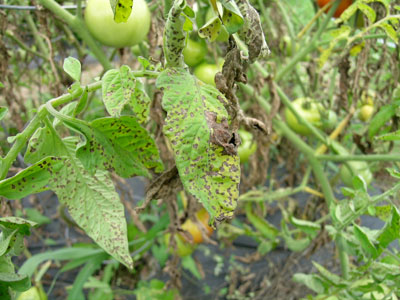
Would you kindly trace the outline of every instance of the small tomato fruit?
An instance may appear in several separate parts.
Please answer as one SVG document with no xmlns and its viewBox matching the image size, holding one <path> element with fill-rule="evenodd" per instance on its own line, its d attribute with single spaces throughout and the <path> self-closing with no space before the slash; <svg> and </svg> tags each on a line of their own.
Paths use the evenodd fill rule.
<svg viewBox="0 0 400 300">
<path fill-rule="evenodd" d="M 202 62 L 207 52 L 207 49 L 204 43 L 195 41 L 191 39 L 188 39 L 185 47 L 183 51 L 184 59 L 184 61 L 188 66 L 193 67 L 197 65 L 201 62 Z"/>
<path fill-rule="evenodd" d="M 323 111 L 320 113 L 322 120 L 322 125 L 324 130 L 330 130 L 335 128 L 337 124 L 338 118 L 336 113 L 332 110 L 327 110 L 329 111 Z"/>
<path fill-rule="evenodd" d="M 218 65 L 212 64 L 203 63 L 201 64 L 195 68 L 194 73 L 194 74 L 198 79 L 207 84 L 213 85 L 214 87 L 216 86 L 214 78 L 217 72 L 220 72 L 222 69 L 222 65 Z"/>
<path fill-rule="evenodd" d="M 321 105 L 310 98 L 298 98 L 292 102 L 293 107 L 299 114 L 302 117 L 310 123 L 319 128 L 323 127 L 322 126 L 320 110 L 322 110 L 322 105 Z M 311 131 L 304 125 L 299 122 L 294 114 L 290 110 L 287 106 L 285 112 L 286 121 L 291 129 L 300 134 L 306 136 L 310 135 Z"/>
<path fill-rule="evenodd" d="M 333 17 L 338 18 L 340 17 L 343 12 L 344 11 L 351 5 L 353 1 L 351 0 L 342 0 L 339 5 L 333 16 Z M 325 5 L 334 0 L 317 0 L 317 3 L 320 8 L 324 7 Z"/>
<path fill-rule="evenodd" d="M 367 122 L 372 116 L 374 111 L 374 107 L 371 105 L 363 105 L 360 110 L 358 114 L 359 121 L 360 120 L 364 122 Z"/>
<path fill-rule="evenodd" d="M 351 161 L 346 164 L 342 164 L 340 171 L 340 176 L 344 184 L 349 187 L 353 187 L 353 177 L 358 175 L 362 177 L 365 181 L 368 186 L 372 181 L 373 177 L 373 176 L 369 168 L 367 163 L 362 161 Z"/>
<path fill-rule="evenodd" d="M 241 141 L 241 143 L 238 148 L 238 153 L 240 160 L 241 163 L 246 163 L 249 159 L 250 156 L 256 152 L 257 148 L 257 143 L 253 140 L 253 136 L 250 132 L 243 130 L 239 130 L 238 133 L 240 137 Z"/>
<path fill-rule="evenodd" d="M 132 12 L 126 23 L 115 23 L 113 13 L 109 0 L 88 0 L 85 12 L 85 22 L 91 34 L 104 45 L 120 48 L 128 46 L 132 46 L 141 42 L 146 36 L 150 27 L 150 12 L 145 0 L 137 0 L 133 1 Z"/>
</svg>

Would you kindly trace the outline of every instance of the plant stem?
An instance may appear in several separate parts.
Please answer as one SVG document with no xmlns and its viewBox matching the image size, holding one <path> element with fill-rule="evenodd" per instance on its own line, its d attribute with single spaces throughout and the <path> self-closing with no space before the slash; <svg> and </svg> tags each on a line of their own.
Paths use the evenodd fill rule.
<svg viewBox="0 0 400 300">
<path fill-rule="evenodd" d="M 39 49 L 43 55 L 47 57 L 48 53 L 48 49 L 45 44 L 41 36 L 40 35 L 35 23 L 33 20 L 32 15 L 31 17 L 30 12 L 27 12 L 25 16 L 28 26 L 32 33 L 34 37 L 36 43 Z"/>
<path fill-rule="evenodd" d="M 400 161 L 400 154 L 371 154 L 369 155 L 317 155 L 316 158 L 320 160 L 325 160 L 337 162 L 352 161 Z"/>
<path fill-rule="evenodd" d="M 343 237 L 341 233 L 339 233 L 336 238 L 337 249 L 338 249 L 339 254 L 339 258 L 341 266 L 342 275 L 345 280 L 347 280 L 349 277 L 349 260 L 348 255 L 345 251 L 344 249 L 345 247 L 345 242 Z"/>
</svg>

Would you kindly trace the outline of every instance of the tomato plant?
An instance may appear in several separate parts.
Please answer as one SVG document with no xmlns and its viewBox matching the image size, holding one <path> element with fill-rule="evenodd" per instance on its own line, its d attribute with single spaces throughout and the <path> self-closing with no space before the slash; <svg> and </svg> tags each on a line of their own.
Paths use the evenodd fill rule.
<svg viewBox="0 0 400 300">
<path fill-rule="evenodd" d="M 249 159 L 250 156 L 256 152 L 257 148 L 257 143 L 254 141 L 253 136 L 251 133 L 245 130 L 239 130 L 238 133 L 241 139 L 241 143 L 239 147 L 238 148 L 238 154 L 240 158 L 241 163 L 246 163 Z"/>
<path fill-rule="evenodd" d="M 201 62 L 202 62 L 207 52 L 207 50 L 206 46 L 203 42 L 195 41 L 189 38 L 185 47 L 183 51 L 184 59 L 185 63 L 189 66 L 191 67 L 195 67 L 197 65 Z"/>
<path fill-rule="evenodd" d="M 323 107 L 310 98 L 298 98 L 292 102 L 292 106 L 298 113 L 302 117 L 310 123 L 317 127 L 322 127 L 320 111 Z M 289 126 L 296 132 L 306 136 L 311 134 L 311 131 L 304 125 L 300 123 L 290 109 L 286 107 L 285 110 L 285 114 L 286 120 Z"/>
<path fill-rule="evenodd" d="M 343 12 L 345 10 L 351 5 L 353 1 L 351 0 L 341 0 L 341 1 L 338 7 L 333 15 L 335 18 L 339 18 Z M 320 8 L 324 7 L 326 5 L 331 2 L 336 1 L 334 0 L 317 0 L 317 3 Z"/>
<path fill-rule="evenodd" d="M 132 12 L 126 23 L 115 23 L 112 9 L 108 0 L 88 0 L 85 12 L 85 22 L 89 30 L 94 37 L 103 44 L 112 47 L 120 48 L 137 44 L 144 40 L 150 28 L 150 19 L 151 17 L 149 9 L 145 0 L 135 0 L 133 3 Z"/>
</svg>

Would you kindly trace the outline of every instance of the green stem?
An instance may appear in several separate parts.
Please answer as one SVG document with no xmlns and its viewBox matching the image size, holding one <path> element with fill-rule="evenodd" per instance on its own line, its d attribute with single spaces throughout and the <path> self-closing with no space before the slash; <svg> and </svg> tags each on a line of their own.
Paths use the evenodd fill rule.
<svg viewBox="0 0 400 300">
<path fill-rule="evenodd" d="M 39 52 L 33 50 L 26 45 L 10 31 L 6 31 L 5 35 L 11 39 L 15 42 L 16 42 L 18 46 L 19 46 L 26 51 L 47 61 L 50 59 L 45 55 Z"/>
<path fill-rule="evenodd" d="M 108 59 L 104 52 L 91 35 L 88 30 L 84 22 L 81 18 L 74 16 L 53 0 L 38 0 L 42 5 L 51 11 L 58 17 L 67 23 L 75 33 L 79 35 L 82 39 L 88 46 L 93 54 L 97 59 L 106 71 L 107 70 L 112 69 L 112 65 Z"/>
<path fill-rule="evenodd" d="M 339 233 L 336 237 L 336 243 L 338 250 L 339 254 L 339 258 L 341 266 L 342 275 L 345 280 L 347 280 L 349 277 L 349 260 L 347 252 L 346 253 L 344 249 L 345 247 L 345 242 L 343 237 L 341 233 Z"/>
<path fill-rule="evenodd" d="M 36 43 L 39 49 L 43 55 L 47 57 L 48 53 L 48 49 L 45 44 L 41 36 L 40 35 L 35 23 L 33 20 L 32 15 L 31 17 L 30 12 L 27 12 L 25 16 L 28 26 L 34 37 Z"/>
<path fill-rule="evenodd" d="M 325 160 L 337 162 L 354 161 L 374 161 L 372 162 L 379 161 L 400 161 L 400 154 L 372 154 L 368 155 L 317 155 L 316 158 L 320 160 Z"/>
</svg>

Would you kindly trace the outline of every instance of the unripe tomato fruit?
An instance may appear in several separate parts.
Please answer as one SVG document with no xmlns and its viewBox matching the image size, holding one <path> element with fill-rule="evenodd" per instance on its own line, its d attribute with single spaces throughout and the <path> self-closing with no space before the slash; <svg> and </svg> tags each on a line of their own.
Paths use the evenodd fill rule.
<svg viewBox="0 0 400 300">
<path fill-rule="evenodd" d="M 358 117 L 361 121 L 366 122 L 372 117 L 374 111 L 374 107 L 371 105 L 363 105 L 360 110 L 358 116 Z"/>
<path fill-rule="evenodd" d="M 17 300 L 46 300 L 48 299 L 46 294 L 45 293 L 41 288 L 36 287 L 32 287 L 26 291 L 22 292 L 18 297 Z"/>
<path fill-rule="evenodd" d="M 241 143 L 239 147 L 238 148 L 238 153 L 240 160 L 241 163 L 246 163 L 249 159 L 250 156 L 256 152 L 257 148 L 257 143 L 253 140 L 253 136 L 250 132 L 243 130 L 239 130 L 238 133 L 240 137 L 241 141 Z"/>
<path fill-rule="evenodd" d="M 332 110 L 328 110 L 328 111 L 320 113 L 322 121 L 322 125 L 324 130 L 330 130 L 335 128 L 336 127 L 338 118 L 336 113 Z"/>
<path fill-rule="evenodd" d="M 221 64 L 217 65 L 213 64 L 203 63 L 196 67 L 194 71 L 194 75 L 200 80 L 205 83 L 211 85 L 216 86 L 214 78 L 217 72 L 219 72 L 223 69 Z"/>
<path fill-rule="evenodd" d="M 368 186 L 372 181 L 373 177 L 373 176 L 369 168 L 367 163 L 362 161 L 349 161 L 347 167 L 344 163 L 341 167 L 340 172 L 340 176 L 344 184 L 349 187 L 353 187 L 353 177 L 358 175 L 362 177 L 365 181 Z"/>
<path fill-rule="evenodd" d="M 204 58 L 207 52 L 207 49 L 204 43 L 198 42 L 191 39 L 188 39 L 185 47 L 183 51 L 184 59 L 184 61 L 188 66 L 193 67 L 199 64 Z"/>
<path fill-rule="evenodd" d="M 198 227 L 198 225 L 188 218 L 182 225 L 182 229 L 188 232 L 192 236 L 193 240 L 193 245 L 181 234 L 175 235 L 175 240 L 177 244 L 177 254 L 182 257 L 189 255 L 193 252 L 196 247 L 196 245 L 203 242 L 203 237 L 201 231 Z M 209 215 L 207 211 L 203 208 L 196 213 L 196 217 L 199 222 L 204 226 L 207 234 L 209 237 L 213 233 L 213 229 L 209 225 Z M 171 253 L 175 250 L 171 247 L 169 247 L 170 233 L 165 235 L 165 242 Z"/>
<path fill-rule="evenodd" d="M 351 0 L 342 0 L 339 5 L 333 16 L 333 17 L 338 18 L 340 17 L 344 10 L 345 10 L 351 5 L 353 1 Z M 317 0 L 317 3 L 320 8 L 324 7 L 326 4 L 332 1 L 336 1 L 334 0 Z M 329 9 L 328 10 L 329 12 Z"/>
<path fill-rule="evenodd" d="M 322 110 L 322 106 L 310 98 L 298 98 L 292 102 L 292 105 L 297 112 L 305 119 L 310 123 L 319 128 L 322 126 L 321 119 L 320 110 Z M 290 128 L 296 132 L 302 135 L 307 136 L 311 134 L 311 131 L 304 125 L 299 122 L 294 114 L 290 110 L 287 106 L 285 109 L 285 114 L 286 120 Z"/>
<path fill-rule="evenodd" d="M 85 22 L 89 30 L 94 37 L 104 45 L 120 48 L 128 46 L 132 46 L 141 42 L 146 36 L 150 27 L 150 12 L 145 0 L 134 0 L 131 14 L 126 23 L 115 23 L 112 10 L 109 0 L 88 0 L 85 12 Z"/>
</svg>

